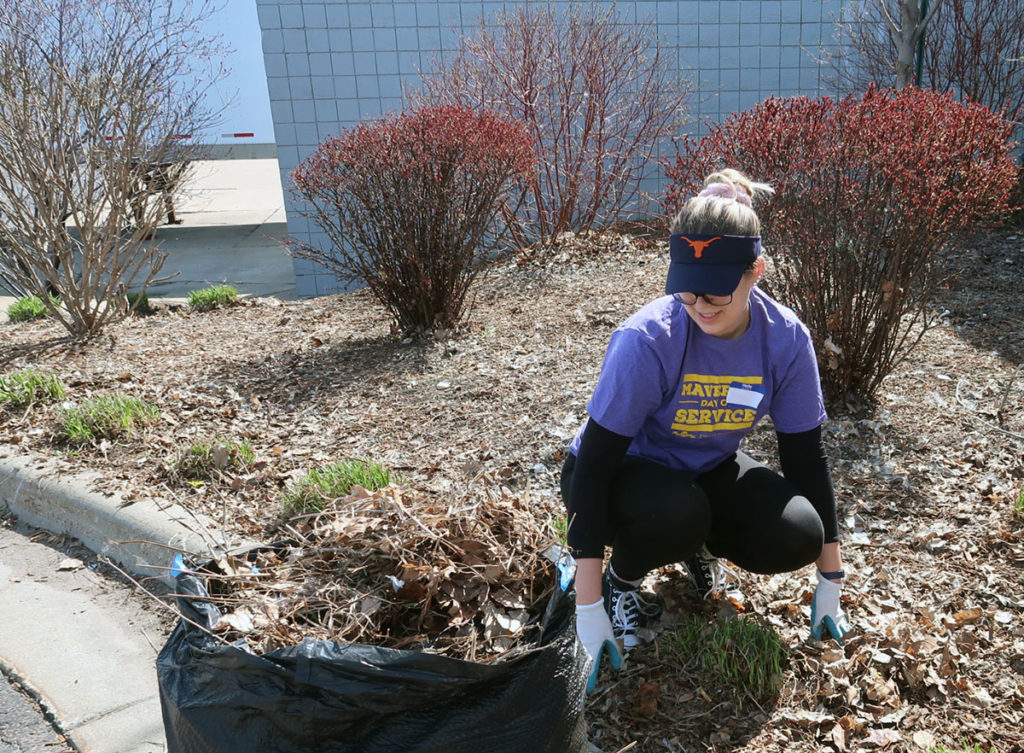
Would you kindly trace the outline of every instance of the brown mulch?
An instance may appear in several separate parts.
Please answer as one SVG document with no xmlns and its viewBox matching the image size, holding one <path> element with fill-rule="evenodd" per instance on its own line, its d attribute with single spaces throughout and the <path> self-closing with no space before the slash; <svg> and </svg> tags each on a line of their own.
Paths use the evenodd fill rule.
<svg viewBox="0 0 1024 753">
<path fill-rule="evenodd" d="M 56 458 L 61 472 L 97 471 L 99 488 L 128 500 L 173 500 L 216 521 L 232 534 L 267 542 L 281 537 L 283 495 L 306 471 L 346 458 L 374 459 L 401 474 L 402 498 L 446 510 L 468 500 L 495 500 L 531 516 L 546 535 L 561 512 L 557 478 L 566 443 L 582 421 L 610 333 L 621 320 L 662 291 L 664 248 L 644 237 L 608 236 L 564 239 L 559 246 L 495 265 L 477 284 L 467 326 L 422 344 L 394 337 L 386 316 L 365 291 L 298 302 L 257 299 L 203 314 L 168 309 L 118 325 L 101 342 L 70 348 L 52 322 L 0 325 L 0 374 L 33 365 L 59 373 L 75 401 L 117 390 L 156 402 L 162 418 L 129 440 L 73 449 L 54 440 L 59 405 L 0 414 L 0 454 L 42 454 Z M 1017 282 L 1024 259 L 1024 237 L 1006 230 L 975 238 L 954 259 L 959 274 L 934 303 L 944 317 L 882 387 L 874 405 L 834 411 L 827 427 L 848 573 L 844 604 L 856 629 L 844 646 L 807 641 L 812 570 L 770 577 L 742 574 L 743 602 L 698 603 L 678 568 L 666 568 L 649 579 L 668 604 L 662 637 L 684 616 L 737 612 L 776 633 L 790 650 L 777 693 L 739 700 L 734 688 L 710 686 L 693 663 L 669 652 L 664 641 L 631 653 L 622 672 L 605 674 L 587 709 L 594 742 L 608 753 L 632 744 L 635 751 L 928 751 L 938 745 L 959 752 L 966 742 L 1005 753 L 1024 750 L 1024 525 L 1012 512 L 1024 485 L 1024 307 Z M 226 466 L 204 481 L 182 479 L 171 466 L 197 439 L 238 440 L 248 438 L 256 461 L 240 470 Z M 775 447 L 770 426 L 752 436 L 747 450 L 770 464 Z M 459 619 L 446 627 L 424 622 L 424 637 L 433 629 L 462 629 Z M 488 557 L 476 557 L 467 567 L 484 568 Z M 462 531 L 462 544 L 483 537 Z"/>
</svg>

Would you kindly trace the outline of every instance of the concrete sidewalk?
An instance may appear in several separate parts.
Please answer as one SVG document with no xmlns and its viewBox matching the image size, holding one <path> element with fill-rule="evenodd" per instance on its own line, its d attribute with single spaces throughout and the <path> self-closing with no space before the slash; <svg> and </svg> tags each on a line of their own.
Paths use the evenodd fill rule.
<svg viewBox="0 0 1024 753">
<path fill-rule="evenodd" d="M 242 295 L 293 299 L 297 297 L 292 262 L 281 241 L 288 234 L 277 159 L 245 159 L 196 162 L 192 175 L 175 207 L 176 216 L 182 220 L 181 225 L 162 225 L 156 229 L 153 243 L 168 256 L 159 276 L 171 278 L 150 287 L 149 298 L 187 298 L 189 292 L 217 284 L 228 284 L 237 288 Z M 17 299 L 0 287 L 0 324 L 7 322 L 7 307 Z"/>
<path fill-rule="evenodd" d="M 155 669 L 156 654 L 165 639 L 159 616 L 138 609 L 137 598 L 123 586 L 116 588 L 81 562 L 74 563 L 61 552 L 32 540 L 21 531 L 0 527 L 0 609 L 4 615 L 0 634 L 0 668 L 37 698 L 74 748 L 81 752 L 161 753 L 165 748 Z"/>
<path fill-rule="evenodd" d="M 158 753 L 164 750 L 164 734 L 156 680 L 155 657 L 162 643 L 160 618 L 137 609 L 144 595 L 125 587 L 111 598 L 110 586 L 86 569 L 61 570 L 59 552 L 37 545 L 15 542 L 0 546 L 0 668 L 31 691 L 81 753 Z M 206 555 L 245 544 L 218 539 L 215 525 L 174 505 L 158 506 L 150 501 L 123 505 L 120 499 L 89 490 L 89 476 L 61 480 L 47 463 L 0 455 L 0 510 L 13 514 L 21 524 L 68 536 L 113 561 L 139 579 L 165 578 L 176 549 Z"/>
<path fill-rule="evenodd" d="M 156 617 L 140 615 L 131 593 L 104 599 L 102 580 L 88 570 L 61 571 L 59 553 L 40 545 L 26 545 L 0 528 L 0 665 L 34 694 L 80 753 L 158 753 L 166 748 L 156 680 L 155 656 L 163 642 Z M 184 223 L 157 228 L 155 243 L 169 255 L 163 271 L 181 274 L 150 289 L 151 298 L 184 298 L 193 290 L 215 284 L 232 284 L 244 295 L 296 297 L 291 261 L 279 243 L 286 231 L 277 160 L 227 160 L 198 164 L 194 181 L 175 210 Z M 218 540 L 215 526 L 178 508 L 136 503 L 124 507 L 118 499 L 89 491 L 88 478 L 60 479 L 55 469 L 20 457 L 0 455 L 0 510 L 13 514 L 21 523 L 72 537 L 138 575 L 151 578 L 170 563 L 173 548 L 205 554 L 242 543 Z M 0 327 L 5 325 L 7 307 L 15 298 L 0 296 Z"/>
</svg>

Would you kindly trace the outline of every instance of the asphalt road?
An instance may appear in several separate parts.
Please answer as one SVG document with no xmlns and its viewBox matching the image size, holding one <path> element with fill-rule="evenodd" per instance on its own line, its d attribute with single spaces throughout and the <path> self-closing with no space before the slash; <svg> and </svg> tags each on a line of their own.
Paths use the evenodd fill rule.
<svg viewBox="0 0 1024 753">
<path fill-rule="evenodd" d="M 34 703 L 5 677 L 0 682 L 0 753 L 71 753 L 70 749 Z"/>
</svg>

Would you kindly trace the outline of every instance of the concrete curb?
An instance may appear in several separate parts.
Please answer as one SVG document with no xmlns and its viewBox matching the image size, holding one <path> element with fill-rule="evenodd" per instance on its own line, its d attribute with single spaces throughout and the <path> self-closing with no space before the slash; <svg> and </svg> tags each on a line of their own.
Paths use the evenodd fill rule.
<svg viewBox="0 0 1024 753">
<path fill-rule="evenodd" d="M 19 564 L 0 562 L 0 606 L 5 630 L 0 631 L 0 666 L 23 682 L 57 721 L 58 725 L 79 753 L 160 753 L 165 750 L 164 732 L 157 686 L 154 644 L 131 620 L 118 619 L 92 601 L 87 590 L 68 593 L 27 576 L 9 578 L 7 571 Z M 0 509 L 6 508 L 22 523 L 58 534 L 67 534 L 139 578 L 165 578 L 177 549 L 204 557 L 233 546 L 215 539 L 213 524 L 173 504 L 162 506 L 150 501 L 125 504 L 118 498 L 93 491 L 88 487 L 93 475 L 62 479 L 54 461 L 44 458 L 0 457 Z M 39 640 L 39 626 L 44 626 L 46 640 Z"/>
<path fill-rule="evenodd" d="M 212 532 L 217 530 L 212 524 L 174 504 L 163 506 L 151 501 L 124 504 L 120 499 L 93 491 L 88 487 L 89 476 L 61 479 L 52 462 L 42 458 L 32 459 L 0 457 L 0 507 L 5 507 L 23 523 L 58 534 L 66 534 L 80 541 L 91 550 L 109 558 L 132 574 L 151 577 L 165 575 L 177 550 L 199 555 L 209 555 L 232 547 L 232 543 L 216 539 Z"/>
</svg>

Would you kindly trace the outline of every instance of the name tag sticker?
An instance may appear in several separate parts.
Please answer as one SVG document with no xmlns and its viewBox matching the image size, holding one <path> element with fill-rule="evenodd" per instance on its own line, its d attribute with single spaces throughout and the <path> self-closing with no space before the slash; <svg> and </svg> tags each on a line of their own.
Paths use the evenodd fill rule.
<svg viewBox="0 0 1024 753">
<path fill-rule="evenodd" d="M 734 383 L 730 387 L 727 393 L 726 400 L 728 405 L 736 405 L 756 409 L 765 395 L 760 391 L 749 385 Z"/>
</svg>

